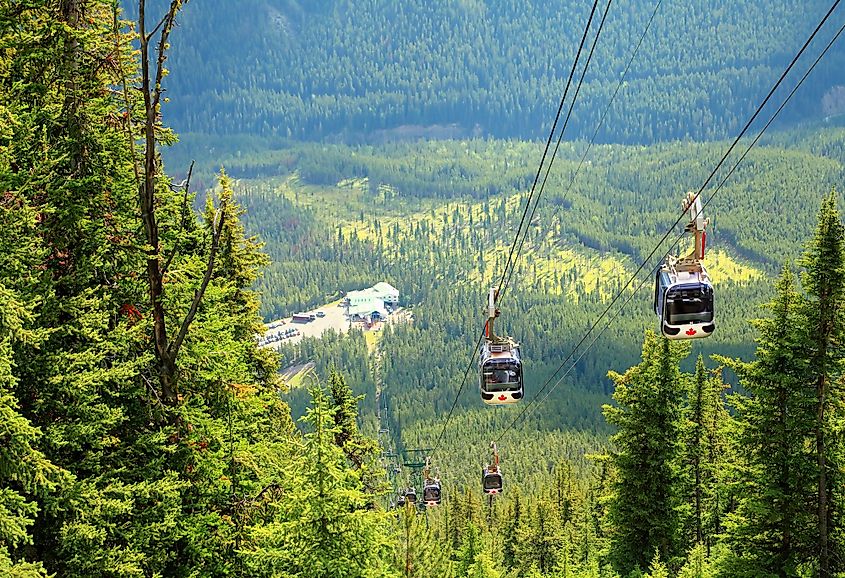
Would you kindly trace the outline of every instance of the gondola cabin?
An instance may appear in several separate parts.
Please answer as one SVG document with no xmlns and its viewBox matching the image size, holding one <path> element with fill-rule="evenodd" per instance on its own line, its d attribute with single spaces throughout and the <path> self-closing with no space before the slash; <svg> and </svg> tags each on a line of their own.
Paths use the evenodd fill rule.
<svg viewBox="0 0 845 578">
<path fill-rule="evenodd" d="M 426 480 L 423 492 L 423 500 L 426 506 L 435 506 L 441 504 L 441 486 L 439 480 L 436 479 L 432 480 Z"/>
<path fill-rule="evenodd" d="M 699 264 L 694 269 L 676 271 L 664 265 L 657 273 L 655 285 L 654 310 L 660 320 L 661 333 L 668 339 L 687 339 L 710 337 L 715 328 L 714 301 L 714 291 L 710 278 L 703 266 Z"/>
<path fill-rule="evenodd" d="M 501 493 L 503 488 L 503 478 L 498 468 L 494 469 L 490 468 L 483 468 L 483 477 L 482 481 L 484 493 L 490 495 L 496 495 Z"/>
<path fill-rule="evenodd" d="M 405 498 L 408 503 L 414 504 L 417 502 L 417 498 L 415 488 L 409 486 L 405 492 Z"/>
<path fill-rule="evenodd" d="M 487 341 L 482 345 L 479 364 L 480 374 L 480 391 L 482 399 L 485 403 L 495 405 L 515 403 L 522 398 L 524 394 L 521 358 L 519 345 L 509 340 L 507 342 L 499 343 Z"/>
</svg>

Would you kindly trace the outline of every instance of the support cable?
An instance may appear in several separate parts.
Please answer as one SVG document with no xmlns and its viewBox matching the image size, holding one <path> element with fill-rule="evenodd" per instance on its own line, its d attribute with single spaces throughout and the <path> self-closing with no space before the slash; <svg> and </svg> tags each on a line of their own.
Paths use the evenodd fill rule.
<svg viewBox="0 0 845 578">
<path fill-rule="evenodd" d="M 509 425 L 499 436 L 496 441 L 500 441 L 529 410 L 568 362 L 572 359 L 579 348 L 588 338 L 613 306 L 636 278 L 684 217 L 685 211 L 667 231 L 623 287 L 611 301 L 599 317 L 592 325 L 551 377 L 547 380 L 538 392 Z M 836 0 L 762 102 L 692 199 L 692 203 L 699 197 L 744 135 L 807 48 L 835 10 L 841 0 Z M 845 29 L 844 24 L 816 59 L 731 169 L 703 205 L 701 210 L 708 205 L 740 164 L 781 112 L 816 66 L 827 53 Z M 609 327 L 649 277 L 645 277 L 617 311 L 566 371 L 554 384 L 552 388 L 538 404 L 544 402 L 555 387 L 574 369 L 575 365 L 593 345 L 601 334 Z M 683 232 L 665 255 L 664 259 L 683 236 Z"/>
</svg>

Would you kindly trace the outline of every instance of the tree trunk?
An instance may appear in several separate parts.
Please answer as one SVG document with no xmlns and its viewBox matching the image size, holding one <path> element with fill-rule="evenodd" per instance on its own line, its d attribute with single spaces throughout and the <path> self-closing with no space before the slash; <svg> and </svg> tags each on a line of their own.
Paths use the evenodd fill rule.
<svg viewBox="0 0 845 578">
<path fill-rule="evenodd" d="M 817 455 L 819 471 L 818 486 L 818 520 L 819 542 L 819 578 L 830 578 L 829 540 L 828 529 L 828 494 L 826 470 L 826 447 L 824 426 L 827 385 L 826 378 L 823 373 L 819 378 L 817 384 L 817 394 L 818 398 L 816 432 Z"/>
</svg>

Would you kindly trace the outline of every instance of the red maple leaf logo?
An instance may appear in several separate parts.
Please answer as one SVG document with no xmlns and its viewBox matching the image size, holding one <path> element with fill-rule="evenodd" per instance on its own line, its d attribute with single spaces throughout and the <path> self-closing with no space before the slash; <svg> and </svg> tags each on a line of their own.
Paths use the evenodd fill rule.
<svg viewBox="0 0 845 578">
<path fill-rule="evenodd" d="M 686 333 L 687 335 L 692 336 L 696 334 L 697 332 L 695 329 L 691 328 L 686 331 Z"/>
<path fill-rule="evenodd" d="M 500 395 L 498 399 L 501 401 L 506 401 L 507 399 L 508 398 L 504 395 Z"/>
</svg>

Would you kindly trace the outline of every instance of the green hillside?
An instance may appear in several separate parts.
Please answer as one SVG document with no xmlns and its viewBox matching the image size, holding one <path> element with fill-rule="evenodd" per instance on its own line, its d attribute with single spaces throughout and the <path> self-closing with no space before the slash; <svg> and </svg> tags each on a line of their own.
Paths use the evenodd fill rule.
<svg viewBox="0 0 845 578">
<path fill-rule="evenodd" d="M 382 341 L 384 390 L 397 443 L 414 437 L 419 426 L 449 411 L 482 323 L 485 289 L 498 280 L 524 203 L 540 145 L 499 141 L 441 141 L 397 146 L 361 147 L 302 145 L 231 160 L 234 173 L 294 171 L 286 176 L 239 182 L 247 227 L 261 238 L 272 261 L 259 283 L 266 318 L 278 318 L 385 279 L 400 289 L 404 303 L 413 306 L 417 323 L 386 331 Z M 705 145 L 605 146 L 596 149 L 570 189 L 582 150 L 580 143 L 566 147 L 555 165 L 503 305 L 503 326 L 522 343 L 527 363 L 527 390 L 531 398 L 553 373 L 678 215 L 681 192 L 701 184 L 728 144 L 714 143 Z M 780 263 L 798 258 L 820 197 L 842 178 L 841 160 L 774 145 L 756 148 L 707 209 L 711 224 L 707 262 L 717 287 L 717 334 L 696 346 L 696 351 L 749 356 L 753 333 L 746 321 L 770 295 Z M 607 370 L 622 370 L 634 362 L 643 329 L 655 325 L 651 304 L 653 258 L 634 285 L 643 287 L 535 416 L 539 429 L 605 429 L 598 409 L 611 390 Z M 285 359 L 315 358 L 324 375 L 333 362 L 344 367 L 356 392 L 367 394 L 362 407 L 366 420 L 375 420 L 375 384 L 362 338 L 332 339 L 324 343 L 281 349 Z M 473 379 L 457 404 L 461 413 L 479 404 Z M 303 412 L 309 400 L 301 389 L 289 397 L 295 413 Z M 670 249 L 666 242 L 657 255 Z"/>
<path fill-rule="evenodd" d="M 353 142 L 378 142 L 423 138 L 463 138 L 475 136 L 537 139 L 546 137 L 591 5 L 570 0 L 476 0 L 428 1 L 205 0 L 201 9 L 186 10 L 181 16 L 179 34 L 173 36 L 168 120 L 179 132 L 215 135 L 242 135 Z M 643 143 L 680 139 L 707 140 L 728 137 L 743 123 L 830 4 L 821 0 L 751 0 L 744 2 L 683 0 L 662 3 L 625 84 L 599 134 L 600 142 Z M 568 134 L 576 138 L 589 138 L 657 2 L 651 0 L 620 0 L 612 5 Z M 787 122 L 843 112 L 831 89 L 839 84 L 844 52 L 836 48 L 784 116 Z"/>
</svg>

